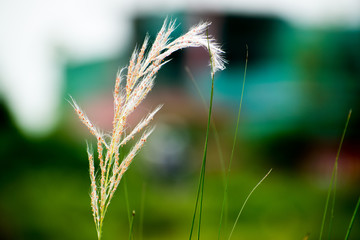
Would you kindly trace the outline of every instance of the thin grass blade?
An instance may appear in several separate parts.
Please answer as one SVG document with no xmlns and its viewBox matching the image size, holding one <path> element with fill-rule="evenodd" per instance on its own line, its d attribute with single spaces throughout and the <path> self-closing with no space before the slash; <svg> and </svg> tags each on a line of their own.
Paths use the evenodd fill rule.
<svg viewBox="0 0 360 240">
<path fill-rule="evenodd" d="M 133 210 L 132 213 L 130 224 L 129 236 L 129 240 L 133 239 L 133 230 L 134 220 L 135 214 L 135 210 Z"/>
<path fill-rule="evenodd" d="M 211 78 L 212 82 L 211 87 L 211 91 L 209 107 L 209 112 L 207 126 L 206 136 L 204 149 L 202 175 L 201 193 L 200 198 L 199 214 L 198 233 L 198 240 L 200 239 L 201 226 L 203 202 L 204 190 L 205 177 L 206 165 L 207 150 L 208 144 L 209 132 L 211 121 L 213 101 L 214 85 L 214 78 L 215 72 L 212 52 L 210 46 L 208 31 L 208 28 L 206 31 L 208 47 L 209 55 L 210 59 L 211 73 Z"/>
<path fill-rule="evenodd" d="M 333 191 L 333 199 L 331 207 L 331 212 L 332 216 L 330 217 L 329 228 L 329 237 L 330 235 L 332 222 L 334 209 L 335 201 L 336 188 L 337 174 L 338 161 L 340 154 L 343 142 L 347 129 L 351 115 L 352 111 L 352 109 L 350 109 L 348 115 L 344 129 L 342 135 L 335 160 L 334 166 L 328 190 L 323 217 L 319 236 L 319 240 L 323 239 L 322 238 L 325 225 L 326 218 L 328 210 L 330 199 Z"/>
<path fill-rule="evenodd" d="M 220 217 L 220 220 L 218 234 L 218 239 L 220 239 L 222 224 L 225 208 L 227 200 L 228 184 L 231 167 L 235 150 L 238 129 L 242 104 L 244 92 L 246 76 L 248 60 L 248 47 L 246 44 L 246 57 L 244 73 L 242 88 L 241 96 L 239 106 L 237 120 L 235 131 L 230 159 L 227 172 L 226 175 L 224 192 L 224 196 L 222 206 Z"/>
<path fill-rule="evenodd" d="M 207 31 L 208 49 L 210 58 L 211 74 L 212 83 L 211 87 L 211 91 L 208 117 L 206 134 L 205 141 L 201 171 L 196 201 L 192 224 L 191 227 L 189 239 L 191 239 L 193 231 L 196 214 L 198 205 L 200 202 L 199 209 L 199 213 L 198 232 L 198 239 L 200 239 L 201 220 L 202 212 L 203 195 L 204 191 L 204 187 L 205 173 L 206 165 L 207 149 L 208 143 L 209 131 L 211 120 L 212 109 L 213 101 L 214 79 L 213 59 L 211 58 L 213 57 L 211 52 L 208 34 L 208 29 Z"/>
<path fill-rule="evenodd" d="M 257 187 L 265 180 L 270 173 L 271 173 L 272 169 L 270 169 L 266 175 L 261 179 L 251 191 L 246 198 L 239 212 L 232 229 L 228 238 L 228 240 L 230 240 L 231 237 L 234 231 L 238 221 L 245 206 L 248 200 Z"/>
<path fill-rule="evenodd" d="M 123 179 L 124 193 L 124 194 L 126 206 L 129 224 L 130 226 L 131 224 L 131 215 L 129 201 L 127 186 L 126 178 L 124 175 Z"/>
<path fill-rule="evenodd" d="M 219 134 L 218 133 L 214 119 L 212 117 L 211 124 L 212 130 L 214 135 L 216 146 L 218 150 L 219 157 L 221 169 L 223 174 L 223 179 L 225 185 L 225 166 L 223 154 L 220 142 Z M 194 85 L 197 92 L 201 99 L 205 109 L 207 110 L 208 108 L 207 104 L 203 95 L 201 92 L 199 87 L 195 80 L 194 76 L 193 75 L 188 67 L 185 67 L 186 72 L 188 73 L 189 77 Z"/>
<path fill-rule="evenodd" d="M 348 239 L 350 235 L 350 231 L 351 233 L 352 228 L 355 218 L 356 215 L 359 208 L 360 202 L 360 196 L 357 202 L 356 207 L 355 207 L 353 215 L 350 221 L 349 228 L 348 226 L 347 232 L 345 238 L 345 240 L 349 240 Z"/>
<path fill-rule="evenodd" d="M 142 187 L 141 200 L 140 212 L 139 221 L 139 239 L 142 240 L 143 238 L 143 229 L 144 215 L 145 201 L 146 187 L 146 183 L 144 182 Z"/>
</svg>

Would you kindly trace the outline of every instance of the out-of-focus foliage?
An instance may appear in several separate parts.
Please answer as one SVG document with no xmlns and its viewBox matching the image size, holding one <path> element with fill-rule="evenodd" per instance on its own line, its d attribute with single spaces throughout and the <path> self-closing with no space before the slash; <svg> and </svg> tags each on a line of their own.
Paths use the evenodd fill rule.
<svg viewBox="0 0 360 240">
<path fill-rule="evenodd" d="M 225 166 L 230 156 L 237 105 L 240 96 L 245 56 L 245 44 L 249 45 L 249 65 L 239 132 L 239 139 L 229 182 L 228 213 L 222 233 L 225 239 L 247 194 L 271 167 L 272 173 L 251 197 L 234 232 L 233 239 L 301 239 L 310 232 L 310 239 L 316 239 L 319 232 L 331 170 L 348 111 L 352 107 L 353 113 L 340 157 L 338 185 L 332 234 L 333 239 L 343 239 L 359 194 L 358 184 L 360 180 L 359 151 L 360 134 L 359 129 L 360 30 L 343 29 L 301 29 L 273 17 L 240 17 L 234 16 L 209 16 L 205 18 L 215 22 L 209 32 L 223 43 L 229 62 L 226 70 L 216 76 L 214 116 L 219 134 Z M 67 83 L 61 120 L 56 131 L 50 136 L 40 139 L 25 138 L 15 127 L 4 105 L 0 105 L 0 239 L 77 239 L 96 239 L 96 233 L 91 214 L 87 156 L 85 140 L 92 142 L 92 138 L 78 120 L 67 102 L 67 94 L 74 96 L 91 118 L 102 128 L 108 129 L 111 124 L 113 81 L 118 67 L 126 63 L 134 43 L 120 58 L 79 65 L 68 65 L 66 69 Z M 126 182 L 131 210 L 135 211 L 134 239 L 187 239 L 189 233 L 195 198 L 206 124 L 206 110 L 203 106 L 193 84 L 183 69 L 186 64 L 190 69 L 206 98 L 210 92 L 209 68 L 205 65 L 207 51 L 190 49 L 175 55 L 168 67 L 159 73 L 155 89 L 139 110 L 146 112 L 161 103 L 165 104 L 159 115 L 153 120 L 159 125 L 126 174 Z M 202 239 L 213 239 L 217 236 L 223 190 L 223 175 L 217 147 L 211 135 L 208 152 L 208 170 L 206 175 Z M 129 227 L 123 181 L 113 201 L 104 224 L 104 239 L 127 239 Z M 134 22 L 136 43 L 141 43 L 147 30 L 153 37 L 163 19 L 143 16 Z M 198 20 L 180 14 L 178 34 Z M 350 239 L 360 239 L 358 215 Z"/>
</svg>

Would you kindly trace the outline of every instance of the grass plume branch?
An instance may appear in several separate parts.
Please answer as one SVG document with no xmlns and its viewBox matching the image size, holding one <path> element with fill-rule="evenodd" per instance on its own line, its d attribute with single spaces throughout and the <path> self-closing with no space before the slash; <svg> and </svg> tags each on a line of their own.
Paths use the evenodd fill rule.
<svg viewBox="0 0 360 240">
<path fill-rule="evenodd" d="M 113 128 L 109 139 L 104 137 L 104 134 L 96 128 L 72 97 L 70 102 L 81 121 L 97 139 L 97 152 L 99 163 L 98 170 L 99 176 L 94 175 L 96 171 L 94 153 L 88 148 L 90 178 L 91 184 L 91 204 L 93 217 L 96 228 L 98 239 L 101 240 L 103 222 L 110 203 L 117 189 L 120 182 L 136 156 L 145 143 L 152 132 L 154 128 L 148 127 L 154 116 L 160 110 L 161 105 L 156 108 L 141 121 L 127 135 L 128 123 L 128 118 L 144 100 L 153 88 L 156 76 L 159 70 L 168 62 L 167 58 L 173 53 L 179 50 L 190 47 L 202 47 L 211 51 L 210 63 L 212 71 L 212 77 L 215 72 L 225 68 L 225 62 L 222 56 L 223 52 L 219 45 L 215 41 L 215 39 L 208 36 L 207 30 L 210 25 L 210 22 L 203 22 L 194 26 L 185 34 L 171 41 L 170 37 L 175 28 L 175 21 L 169 21 L 166 18 L 152 46 L 149 48 L 149 36 L 147 35 L 140 49 L 135 49 L 131 56 L 128 67 L 120 69 L 116 75 L 113 94 L 114 100 Z M 125 154 L 120 151 L 124 145 L 125 145 L 142 132 L 142 134 L 133 145 L 130 151 Z"/>
</svg>

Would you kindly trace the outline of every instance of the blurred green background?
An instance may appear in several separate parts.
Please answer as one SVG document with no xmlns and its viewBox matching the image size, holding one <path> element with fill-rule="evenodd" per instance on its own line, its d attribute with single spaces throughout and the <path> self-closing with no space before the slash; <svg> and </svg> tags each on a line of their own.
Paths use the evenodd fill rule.
<svg viewBox="0 0 360 240">
<path fill-rule="evenodd" d="M 340 156 L 335 212 L 330 239 L 343 239 L 360 193 L 360 113 L 360 28 L 304 28 L 294 25 L 279 17 L 263 15 L 212 14 L 193 14 L 178 12 L 169 15 L 180 23 L 174 35 L 178 36 L 201 19 L 214 22 L 209 32 L 223 45 L 228 62 L 227 69 L 215 75 L 214 116 L 221 144 L 220 154 L 212 133 L 210 134 L 201 239 L 217 239 L 224 185 L 221 156 L 227 166 L 235 133 L 238 137 L 229 184 L 227 212 L 221 239 L 226 239 L 246 196 L 269 169 L 274 170 L 251 197 L 240 218 L 232 239 L 302 239 L 309 233 L 311 239 L 318 239 L 332 168 L 348 112 L 352 108 L 353 112 Z M 0 107 L 0 159 L 1 163 L 0 186 L 0 239 L 97 239 L 90 207 L 88 166 L 85 141 L 94 142 L 92 137 L 78 119 L 67 101 L 70 93 L 98 127 L 110 132 L 112 112 L 112 88 L 115 74 L 120 66 L 125 66 L 134 47 L 140 45 L 147 31 L 153 39 L 163 22 L 164 16 L 140 14 L 132 20 L 133 40 L 126 51 L 113 58 L 95 60 L 82 63 L 67 61 L 64 66 L 65 86 L 59 111 L 59 119 L 54 130 L 39 138 L 26 134 L 16 125 L 7 105 L 2 101 Z M 207 112 L 193 83 L 185 70 L 185 65 L 190 69 L 202 93 L 208 101 L 211 83 L 206 50 L 200 49 L 188 49 L 173 55 L 171 61 L 160 71 L 154 89 L 130 121 L 130 126 L 149 111 L 163 102 L 164 106 L 154 119 L 156 130 L 131 166 L 112 201 L 104 223 L 104 239 L 127 239 L 129 228 L 128 212 L 125 194 L 127 189 L 130 210 L 135 210 L 134 239 L 188 239 L 196 194 L 206 128 Z M 236 115 L 240 98 L 247 45 L 249 49 L 249 61 L 239 131 L 235 132 Z M 358 213 L 350 239 L 360 239 L 360 219 Z"/>
</svg>

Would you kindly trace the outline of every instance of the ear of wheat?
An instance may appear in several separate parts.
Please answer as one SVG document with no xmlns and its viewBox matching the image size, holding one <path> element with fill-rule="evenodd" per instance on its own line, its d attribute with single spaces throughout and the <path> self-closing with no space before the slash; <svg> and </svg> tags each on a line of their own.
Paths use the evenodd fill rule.
<svg viewBox="0 0 360 240">
<path fill-rule="evenodd" d="M 92 213 L 96 228 L 98 239 L 101 240 L 103 221 L 109 205 L 122 178 L 135 156 L 143 146 L 153 129 L 147 127 L 156 113 L 160 110 L 161 106 L 157 107 L 142 120 L 137 125 L 128 135 L 125 131 L 128 117 L 145 98 L 152 89 L 156 75 L 160 68 L 170 60 L 163 61 L 174 52 L 178 50 L 190 47 L 203 47 L 211 51 L 211 59 L 210 63 L 213 70 L 212 74 L 219 70 L 223 70 L 225 61 L 222 57 L 223 52 L 220 47 L 213 38 L 207 36 L 206 32 L 210 24 L 207 22 L 199 24 L 193 27 L 185 34 L 171 42 L 170 36 L 175 28 L 175 21 L 169 21 L 166 19 L 153 44 L 149 50 L 148 47 L 149 37 L 146 36 L 143 44 L 140 49 L 135 49 L 130 59 L 129 65 L 118 72 L 115 80 L 114 97 L 114 106 L 113 129 L 109 139 L 105 139 L 104 134 L 95 127 L 80 108 L 73 98 L 71 98 L 71 103 L 75 111 L 82 122 L 97 139 L 97 156 L 99 163 L 98 170 L 95 170 L 94 158 L 94 154 L 88 145 L 89 168 L 91 184 L 91 203 Z M 126 155 L 120 157 L 119 149 L 140 132 L 144 132 L 140 138 Z M 127 75 L 123 74 L 124 70 L 127 70 Z"/>
</svg>

